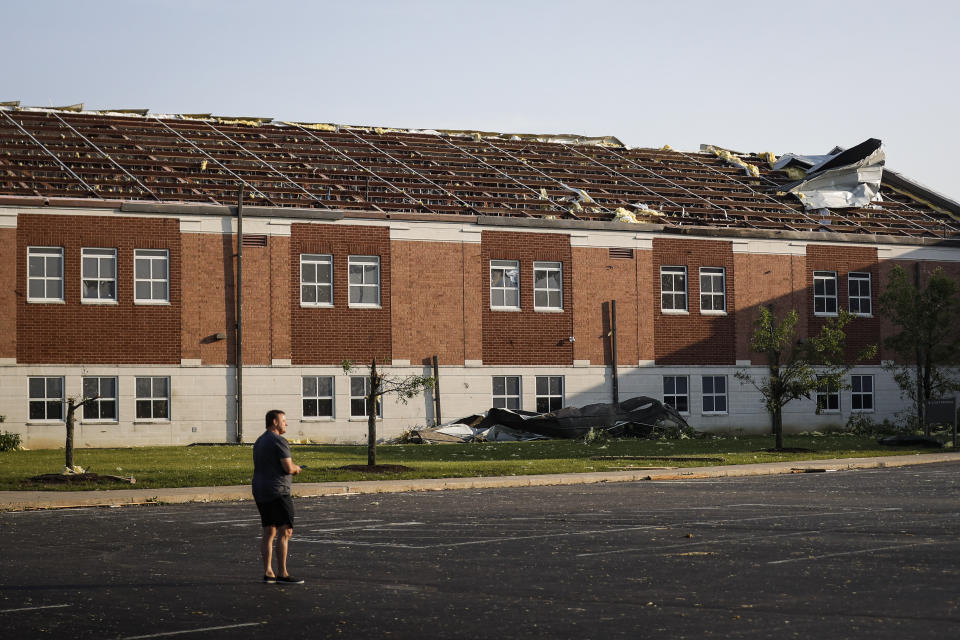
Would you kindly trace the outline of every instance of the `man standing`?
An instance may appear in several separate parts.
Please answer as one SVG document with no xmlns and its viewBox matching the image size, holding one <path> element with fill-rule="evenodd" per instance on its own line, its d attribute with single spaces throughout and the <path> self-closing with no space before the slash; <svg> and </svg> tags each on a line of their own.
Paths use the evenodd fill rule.
<svg viewBox="0 0 960 640">
<path fill-rule="evenodd" d="M 302 584 L 304 580 L 291 577 L 286 567 L 289 541 L 293 531 L 294 509 L 291 498 L 292 476 L 300 473 L 302 468 L 292 462 L 289 444 L 282 436 L 286 431 L 285 412 L 278 410 L 272 410 L 266 413 L 266 431 L 258 438 L 253 447 L 254 468 L 252 491 L 260 514 L 263 531 L 261 550 L 264 567 L 263 582 L 269 584 L 281 583 L 290 584 Z M 275 573 L 272 564 L 274 545 L 276 550 L 278 569 Z"/>
</svg>

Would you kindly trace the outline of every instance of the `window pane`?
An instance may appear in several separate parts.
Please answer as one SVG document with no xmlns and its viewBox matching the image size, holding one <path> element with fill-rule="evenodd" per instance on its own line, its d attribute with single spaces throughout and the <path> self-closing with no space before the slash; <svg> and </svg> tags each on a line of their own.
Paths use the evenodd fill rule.
<svg viewBox="0 0 960 640">
<path fill-rule="evenodd" d="M 321 377 L 317 379 L 317 388 L 318 396 L 329 397 L 333 395 L 333 377 Z"/>
<path fill-rule="evenodd" d="M 550 377 L 550 393 L 553 395 L 562 395 L 563 391 L 563 377 Z"/>
<path fill-rule="evenodd" d="M 29 409 L 28 413 L 31 420 L 40 420 L 45 418 L 45 403 L 41 401 L 32 401 L 28 405 Z"/>
<path fill-rule="evenodd" d="M 301 282 L 307 282 L 312 283 L 316 281 L 316 265 L 309 263 L 302 263 L 301 266 Z"/>
<path fill-rule="evenodd" d="M 301 300 L 306 303 L 313 303 L 317 302 L 317 288 L 313 285 L 302 285 L 301 289 L 302 293 Z"/>
<path fill-rule="evenodd" d="M 136 378 L 135 389 L 136 387 L 136 398 L 148 398 L 151 394 L 151 378 Z"/>
<path fill-rule="evenodd" d="M 83 378 L 82 391 L 84 397 L 92 397 L 99 394 L 99 384 L 97 378 Z"/>
<path fill-rule="evenodd" d="M 687 394 L 687 378 L 684 376 L 678 376 L 676 380 L 677 393 L 682 394 Z"/>
<path fill-rule="evenodd" d="M 715 392 L 719 394 L 726 394 L 726 387 L 725 382 L 726 378 L 723 376 L 717 376 L 713 378 L 714 384 Z"/>
<path fill-rule="evenodd" d="M 168 396 L 168 379 L 164 377 L 153 378 L 152 388 L 153 390 L 153 397 L 160 398 L 164 398 Z"/>
<path fill-rule="evenodd" d="M 167 400 L 153 400 L 153 418 L 167 418 Z"/>
<path fill-rule="evenodd" d="M 505 378 L 497 376 L 493 378 L 493 394 L 500 396 L 505 395 Z"/>
<path fill-rule="evenodd" d="M 135 295 L 136 299 L 141 300 L 146 300 L 150 299 L 150 294 L 151 290 L 150 286 L 150 282 L 143 281 L 139 281 L 135 283 Z"/>
<path fill-rule="evenodd" d="M 135 277 L 139 279 L 149 279 L 151 271 L 150 268 L 150 261 L 146 259 L 137 259 L 135 262 Z"/>
<path fill-rule="evenodd" d="M 45 398 L 45 378 L 29 378 L 29 398 Z"/>
<path fill-rule="evenodd" d="M 715 411 L 720 412 L 727 412 L 726 401 L 726 396 L 715 396 Z"/>
<path fill-rule="evenodd" d="M 504 306 L 513 307 L 519 307 L 519 292 L 515 289 L 512 289 L 505 291 L 504 302 Z"/>
<path fill-rule="evenodd" d="M 44 274 L 44 266 L 45 262 L 43 257 L 32 256 L 28 258 L 28 277 L 42 277 Z"/>
<path fill-rule="evenodd" d="M 360 377 L 351 377 L 351 396 L 361 396 L 365 395 L 365 386 L 366 378 Z"/>
<path fill-rule="evenodd" d="M 356 416 L 366 416 L 366 404 L 365 399 L 351 399 L 351 415 Z"/>
<path fill-rule="evenodd" d="M 152 296 L 154 300 L 158 300 L 163 301 L 167 299 L 167 282 L 158 282 L 154 281 L 152 284 Z"/>
<path fill-rule="evenodd" d="M 62 299 L 62 280 L 46 280 L 46 297 L 53 299 Z"/>
<path fill-rule="evenodd" d="M 317 378 L 313 377 L 304 377 L 302 380 L 302 396 L 315 397 L 317 394 Z"/>
<path fill-rule="evenodd" d="M 677 396 L 676 399 L 676 407 L 675 407 L 677 411 L 683 413 L 688 411 L 688 398 L 685 396 Z"/>
<path fill-rule="evenodd" d="M 506 378 L 507 387 L 507 391 L 508 395 L 519 395 L 520 389 L 520 378 L 511 376 Z"/>
<path fill-rule="evenodd" d="M 304 417 L 317 417 L 317 401 L 313 399 L 304 399 L 303 402 L 303 413 L 302 413 Z"/>
<path fill-rule="evenodd" d="M 327 399 L 323 400 L 317 400 L 317 416 L 330 417 L 332 416 L 332 400 Z"/>
<path fill-rule="evenodd" d="M 82 258 L 82 277 L 87 278 L 94 278 L 98 276 L 98 261 L 94 258 Z"/>
<path fill-rule="evenodd" d="M 28 284 L 28 296 L 31 298 L 45 298 L 45 284 L 43 280 L 30 280 Z"/>
<path fill-rule="evenodd" d="M 536 395 L 545 395 L 549 394 L 549 377 L 536 377 Z"/>
<path fill-rule="evenodd" d="M 535 293 L 535 306 L 540 307 L 546 307 L 550 306 L 549 297 L 548 292 L 544 290 L 536 290 Z"/>
<path fill-rule="evenodd" d="M 63 394 L 63 379 L 58 377 L 50 377 L 46 379 L 46 390 L 48 398 L 62 398 Z"/>
<path fill-rule="evenodd" d="M 550 411 L 549 404 L 549 399 L 545 397 L 538 397 L 536 401 L 536 411 L 539 413 L 546 413 Z"/>
<path fill-rule="evenodd" d="M 363 270 L 362 266 L 354 264 L 349 265 L 349 280 L 350 284 L 361 284 L 363 281 Z"/>
<path fill-rule="evenodd" d="M 59 401 L 48 401 L 46 404 L 46 418 L 52 420 L 62 420 L 63 416 L 62 412 L 63 408 L 63 403 Z"/>
<path fill-rule="evenodd" d="M 713 412 L 717 409 L 714 408 L 714 396 L 705 396 L 703 399 L 703 408 L 704 412 Z"/>
</svg>

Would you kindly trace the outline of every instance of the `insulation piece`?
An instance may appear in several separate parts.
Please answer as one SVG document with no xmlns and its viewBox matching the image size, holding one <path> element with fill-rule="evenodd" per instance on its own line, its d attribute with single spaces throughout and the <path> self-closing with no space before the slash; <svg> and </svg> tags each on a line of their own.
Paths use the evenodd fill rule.
<svg viewBox="0 0 960 640">
<path fill-rule="evenodd" d="M 283 124 L 296 127 L 301 127 L 305 129 L 317 131 L 334 132 L 338 131 L 338 126 L 336 125 L 324 123 L 314 123 L 292 122 L 285 122 L 287 121 L 281 123 Z"/>
<path fill-rule="evenodd" d="M 705 150 L 712 153 L 729 164 L 740 167 L 746 171 L 747 175 L 756 178 L 760 177 L 759 169 L 754 165 L 747 163 L 735 154 L 725 149 L 719 148 L 712 145 L 706 145 Z"/>
<path fill-rule="evenodd" d="M 774 153 L 770 152 L 760 152 L 757 156 L 766 161 L 771 169 L 773 168 L 777 161 L 777 157 Z"/>
</svg>

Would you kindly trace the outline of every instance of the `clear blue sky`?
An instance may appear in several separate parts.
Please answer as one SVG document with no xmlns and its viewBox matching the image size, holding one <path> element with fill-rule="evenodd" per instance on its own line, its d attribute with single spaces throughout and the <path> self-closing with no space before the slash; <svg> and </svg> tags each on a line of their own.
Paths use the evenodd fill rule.
<svg viewBox="0 0 960 640">
<path fill-rule="evenodd" d="M 268 116 L 280 119 L 421 128 L 458 128 L 516 132 L 611 134 L 632 146 L 670 146 L 689 151 L 707 142 L 737 150 L 818 153 L 876 136 L 885 142 L 888 166 L 960 201 L 957 157 L 960 145 L 958 80 L 960 1 L 762 1 L 588 2 L 525 0 L 366 2 L 224 1 L 5 1 L 2 6 L 0 100 L 19 100 L 26 105 L 50 106 L 84 102 L 88 108 L 149 108 L 153 113 L 210 112 L 220 115 Z"/>
</svg>

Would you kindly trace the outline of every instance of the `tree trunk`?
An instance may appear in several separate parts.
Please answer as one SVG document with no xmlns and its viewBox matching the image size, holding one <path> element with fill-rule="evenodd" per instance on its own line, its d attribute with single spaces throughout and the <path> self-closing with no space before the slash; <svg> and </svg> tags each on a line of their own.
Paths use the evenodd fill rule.
<svg viewBox="0 0 960 640">
<path fill-rule="evenodd" d="M 926 436 L 929 436 L 929 428 L 927 424 L 925 412 L 926 395 L 924 385 L 924 381 L 920 357 L 918 348 L 917 352 L 916 379 L 916 400 L 917 416 L 919 427 L 923 429 Z"/>
<path fill-rule="evenodd" d="M 775 448 L 779 450 L 783 448 L 783 438 L 782 415 L 782 408 L 779 407 L 775 409 L 772 416 L 773 428 L 775 439 Z"/>
<path fill-rule="evenodd" d="M 368 466 L 376 466 L 376 404 L 379 388 L 379 382 L 376 369 L 376 362 L 374 358 L 371 365 L 369 384 L 369 393 L 366 399 L 367 405 L 368 441 Z"/>
<path fill-rule="evenodd" d="M 71 398 L 67 403 L 66 426 L 65 459 L 65 465 L 68 469 L 72 469 L 74 465 L 74 425 L 76 405 L 75 406 Z"/>
</svg>

